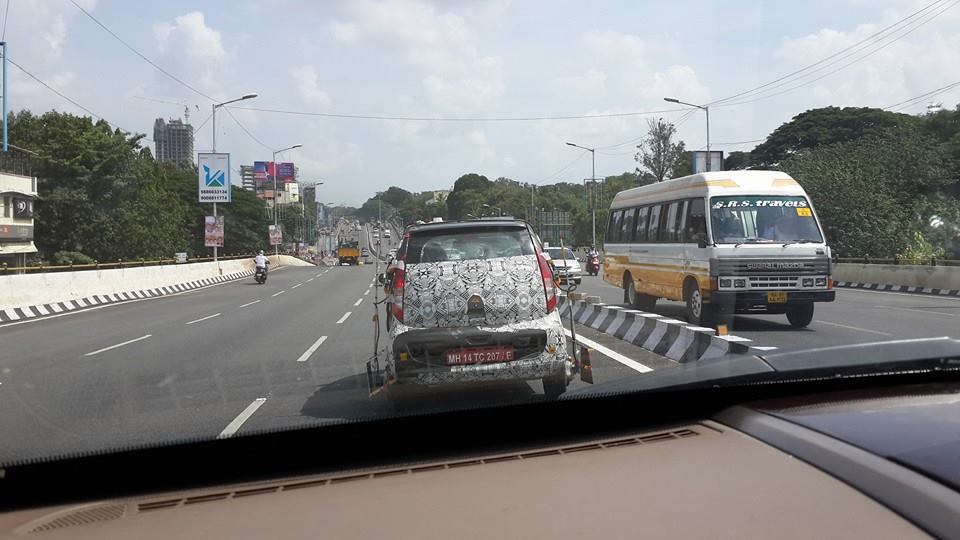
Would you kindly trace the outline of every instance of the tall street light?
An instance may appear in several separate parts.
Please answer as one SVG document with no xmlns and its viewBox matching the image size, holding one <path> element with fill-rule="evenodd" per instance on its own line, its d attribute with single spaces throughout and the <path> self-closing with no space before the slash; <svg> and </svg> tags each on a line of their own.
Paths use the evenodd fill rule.
<svg viewBox="0 0 960 540">
<path fill-rule="evenodd" d="M 681 101 L 675 98 L 665 97 L 664 101 L 688 106 L 697 108 L 705 111 L 706 117 L 706 171 L 710 172 L 711 168 L 710 139 L 709 107 L 706 105 L 699 105 Z"/>
<path fill-rule="evenodd" d="M 212 104 L 212 153 L 216 153 L 216 137 L 217 133 L 216 126 L 216 113 L 217 109 L 225 105 L 239 101 L 250 99 L 258 97 L 258 93 L 248 93 L 239 98 L 219 103 Z M 214 262 L 218 262 L 218 248 L 214 245 Z M 217 203 L 213 202 L 213 215 L 215 219 L 217 215 Z"/>
<path fill-rule="evenodd" d="M 592 246 L 597 246 L 596 237 L 596 199 L 595 194 L 592 193 L 591 200 L 592 228 Z M 591 183 L 595 185 L 595 148 L 590 148 L 578 145 L 571 142 L 567 142 L 566 145 L 582 149 L 591 152 L 591 159 L 592 163 L 591 168 Z M 592 185 L 592 190 L 595 188 Z"/>
<path fill-rule="evenodd" d="M 274 178 L 273 203 L 274 225 L 276 230 L 278 224 L 278 214 L 277 191 L 277 187 L 278 167 L 276 161 L 277 154 L 290 150 L 302 147 L 299 143 L 273 152 L 272 162 L 274 166 Z M 275 255 L 279 255 L 279 245 L 275 245 Z"/>
</svg>

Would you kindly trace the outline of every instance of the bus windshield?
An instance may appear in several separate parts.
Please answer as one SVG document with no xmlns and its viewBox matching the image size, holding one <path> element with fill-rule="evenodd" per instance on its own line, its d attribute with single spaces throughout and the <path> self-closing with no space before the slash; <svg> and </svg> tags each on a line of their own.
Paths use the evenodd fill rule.
<svg viewBox="0 0 960 540">
<path fill-rule="evenodd" d="M 786 242 L 822 242 L 822 236 L 807 199 L 802 196 L 765 196 L 733 196 L 713 197 L 710 202 L 711 229 L 714 243 L 763 243 Z"/>
</svg>

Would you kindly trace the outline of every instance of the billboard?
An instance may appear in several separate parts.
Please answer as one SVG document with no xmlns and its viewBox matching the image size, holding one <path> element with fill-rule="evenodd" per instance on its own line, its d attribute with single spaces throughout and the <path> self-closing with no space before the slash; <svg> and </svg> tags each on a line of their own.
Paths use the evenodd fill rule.
<svg viewBox="0 0 960 540">
<path fill-rule="evenodd" d="M 692 156 L 693 168 L 692 173 L 697 174 L 708 171 L 707 164 L 706 151 L 698 151 L 692 151 Z M 710 164 L 709 171 L 723 171 L 723 151 L 710 151 Z"/>
<path fill-rule="evenodd" d="M 295 168 L 294 163 L 290 162 L 283 162 L 277 164 L 277 175 L 278 181 L 283 182 L 293 182 L 295 178 Z"/>
<path fill-rule="evenodd" d="M 231 203 L 231 177 L 229 153 L 198 153 L 198 202 L 203 203 Z"/>
<path fill-rule="evenodd" d="M 205 216 L 205 226 L 204 239 L 205 247 L 223 247 L 224 243 L 224 216 L 220 215 L 221 216 Z"/>
<path fill-rule="evenodd" d="M 269 237 L 270 245 L 278 245 L 282 244 L 282 233 L 281 229 L 279 225 L 269 225 Z"/>
</svg>

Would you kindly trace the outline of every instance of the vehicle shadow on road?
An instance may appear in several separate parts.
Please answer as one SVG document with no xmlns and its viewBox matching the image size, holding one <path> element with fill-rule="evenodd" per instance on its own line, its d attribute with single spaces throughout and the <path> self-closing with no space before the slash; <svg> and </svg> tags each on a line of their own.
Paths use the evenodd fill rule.
<svg viewBox="0 0 960 540">
<path fill-rule="evenodd" d="M 402 413 L 441 412 L 455 410 L 492 407 L 500 405 L 540 401 L 544 399 L 537 383 L 532 385 L 522 381 L 488 382 L 447 387 L 417 387 L 414 391 L 404 393 Z M 300 412 L 302 416 L 320 419 L 338 418 L 349 419 L 359 419 L 394 415 L 397 411 L 387 391 L 381 391 L 370 397 L 365 372 L 345 377 L 320 386 L 303 403 Z"/>
<path fill-rule="evenodd" d="M 785 319 L 783 315 L 771 315 L 771 317 L 781 317 L 783 321 L 768 319 L 763 319 L 755 317 L 736 316 L 730 332 L 735 333 L 739 331 L 758 332 L 783 331 L 800 332 L 814 332 L 815 330 L 809 327 L 803 328 L 796 328 L 790 325 Z"/>
</svg>

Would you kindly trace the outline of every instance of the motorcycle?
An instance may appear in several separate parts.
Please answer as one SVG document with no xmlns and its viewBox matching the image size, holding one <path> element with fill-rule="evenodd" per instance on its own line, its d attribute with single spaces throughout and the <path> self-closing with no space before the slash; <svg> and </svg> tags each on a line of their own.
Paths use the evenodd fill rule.
<svg viewBox="0 0 960 540">
<path fill-rule="evenodd" d="M 255 271 L 254 277 L 256 282 L 260 284 L 264 284 L 267 278 L 267 272 L 266 267 L 257 267 Z"/>
<path fill-rule="evenodd" d="M 586 269 L 587 273 L 593 276 L 599 275 L 600 267 L 600 260 L 599 255 L 592 255 L 588 257 L 586 265 Z"/>
</svg>

